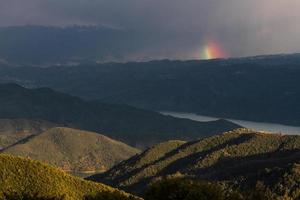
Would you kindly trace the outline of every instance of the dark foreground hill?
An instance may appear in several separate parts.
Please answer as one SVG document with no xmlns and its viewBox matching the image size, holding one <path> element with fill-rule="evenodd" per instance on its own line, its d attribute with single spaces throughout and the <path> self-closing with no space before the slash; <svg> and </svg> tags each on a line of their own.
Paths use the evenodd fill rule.
<svg viewBox="0 0 300 200">
<path fill-rule="evenodd" d="M 35 135 L 47 130 L 53 127 L 58 126 L 57 124 L 49 122 L 42 120 L 20 119 L 0 119 L 0 150 L 8 147 L 16 143 L 33 135 Z"/>
<path fill-rule="evenodd" d="M 110 168 L 121 161 L 129 158 L 140 152 L 139 150 L 100 134 L 91 132 L 67 128 L 52 128 L 36 136 L 30 138 L 26 141 L 14 145 L 1 152 L 4 153 L 25 157 L 29 157 L 35 160 L 39 160 L 56 166 L 66 171 L 85 173 L 92 173 L 104 171 Z"/>
<path fill-rule="evenodd" d="M 25 197 L 32 199 L 57 199 L 74 200 L 87 199 L 96 195 L 98 195 L 100 199 L 116 199 L 121 200 L 138 199 L 130 195 L 102 184 L 98 184 L 68 175 L 62 171 L 50 166 L 34 161 L 27 159 L 4 155 L 0 155 L 0 199 L 26 199 Z"/>
<path fill-rule="evenodd" d="M 102 181 L 108 184 L 134 192 L 140 192 L 151 182 L 164 177 L 184 177 L 212 181 L 220 181 L 231 186 L 243 188 L 253 188 L 259 180 L 273 190 L 276 193 L 283 196 L 284 194 L 293 195 L 299 194 L 300 190 L 300 169 L 299 165 L 300 155 L 300 136 L 294 136 L 260 133 L 245 129 L 240 129 L 230 132 L 192 142 L 172 141 L 157 145 L 147 150 L 143 153 L 119 164 L 104 174 L 90 177 L 91 180 L 95 180 Z"/>
<path fill-rule="evenodd" d="M 199 122 L 162 115 L 155 112 L 139 109 L 124 105 L 114 105 L 82 100 L 82 99 L 54 91 L 48 88 L 43 88 L 30 90 L 13 84 L 4 84 L 0 86 L 0 118 L 14 118 L 41 119 L 68 126 L 71 126 L 85 130 L 100 132 L 131 145 L 143 147 L 155 143 L 172 139 L 195 139 L 240 127 L 235 124 L 224 120 L 220 120 L 212 122 Z"/>
<path fill-rule="evenodd" d="M 17 68 L 5 67 L 0 68 L 0 82 L 16 82 L 20 84 L 35 87 L 45 86 L 84 98 L 105 100 L 110 103 L 123 103 L 137 107 L 154 110 L 165 111 L 190 112 L 210 116 L 214 116 L 222 118 L 241 119 L 256 121 L 283 123 L 293 125 L 300 125 L 300 53 L 290 55 L 283 55 L 265 56 L 235 59 L 224 59 L 205 61 L 175 61 L 161 60 L 163 61 L 98 64 L 84 64 L 72 67 L 51 67 L 47 68 L 31 67 L 21 67 Z"/>
</svg>

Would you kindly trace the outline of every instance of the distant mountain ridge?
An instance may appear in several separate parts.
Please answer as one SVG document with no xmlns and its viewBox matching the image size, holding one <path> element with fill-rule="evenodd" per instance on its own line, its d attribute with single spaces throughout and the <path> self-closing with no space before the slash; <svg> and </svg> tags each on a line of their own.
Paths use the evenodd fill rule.
<svg viewBox="0 0 300 200">
<path fill-rule="evenodd" d="M 299 178 L 300 140 L 300 136 L 293 136 L 256 132 L 246 129 L 238 129 L 223 134 L 214 136 L 191 142 L 172 141 L 156 145 L 141 154 L 121 163 L 105 173 L 90 177 L 89 179 L 100 181 L 130 191 L 139 193 L 149 184 L 154 181 L 164 177 L 185 177 L 195 179 L 214 181 L 220 181 L 231 186 L 243 188 L 253 188 L 259 180 L 271 188 L 276 193 L 281 195 L 285 193 L 290 194 L 297 191 L 300 186 Z"/>
<path fill-rule="evenodd" d="M 194 113 L 221 118 L 227 118 L 263 122 L 270 122 L 291 125 L 300 126 L 300 86 L 300 54 L 293 54 L 289 55 L 281 55 L 261 56 L 246 58 L 230 59 L 178 61 L 163 60 L 159 61 L 120 63 L 86 64 L 70 67 L 50 67 L 45 69 L 37 67 L 6 67 L 3 63 L 0 68 L 0 82 L 15 82 L 30 87 L 38 87 L 45 86 L 87 99 L 97 99 L 110 103 L 126 104 L 141 108 L 160 111 L 172 111 Z"/>
<path fill-rule="evenodd" d="M 104 133 L 108 136 L 122 141 L 133 146 L 145 147 L 156 143 L 172 139 L 185 139 L 189 140 L 229 130 L 240 127 L 240 126 L 225 120 L 221 120 L 210 122 L 199 122 L 167 116 L 151 111 L 144 110 L 124 105 L 115 105 L 92 101 L 86 101 L 79 98 L 55 91 L 48 88 L 29 89 L 13 84 L 2 84 L 0 87 L 0 118 L 5 118 L 16 119 L 20 118 L 33 119 L 41 119 L 66 126 L 92 131 Z"/>
<path fill-rule="evenodd" d="M 48 163 L 67 171 L 81 173 L 93 173 L 105 171 L 114 165 L 140 152 L 141 151 L 125 144 L 111 139 L 103 135 L 96 133 L 68 128 L 60 127 L 55 128 L 52 128 L 31 138 L 24 142 L 12 146 L 0 152 L 12 155 L 26 157 Z"/>
</svg>

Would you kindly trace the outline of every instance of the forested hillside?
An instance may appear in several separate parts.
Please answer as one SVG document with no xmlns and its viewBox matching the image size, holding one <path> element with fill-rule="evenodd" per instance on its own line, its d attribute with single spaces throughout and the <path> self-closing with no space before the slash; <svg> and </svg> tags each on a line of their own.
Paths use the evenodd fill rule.
<svg viewBox="0 0 300 200">
<path fill-rule="evenodd" d="M 271 134 L 256 132 L 246 129 L 240 129 L 192 142 L 171 141 L 154 146 L 143 153 L 119 164 L 106 173 L 90 177 L 91 180 L 97 180 L 130 191 L 138 193 L 144 189 L 152 182 L 167 177 L 176 177 L 196 179 L 201 180 L 218 181 L 233 187 L 237 187 L 243 190 L 254 188 L 257 183 L 260 182 L 269 187 L 271 191 L 278 195 L 284 196 L 286 194 L 292 196 L 298 195 L 300 191 L 299 173 L 300 143 L 300 136 L 295 136 Z"/>
</svg>

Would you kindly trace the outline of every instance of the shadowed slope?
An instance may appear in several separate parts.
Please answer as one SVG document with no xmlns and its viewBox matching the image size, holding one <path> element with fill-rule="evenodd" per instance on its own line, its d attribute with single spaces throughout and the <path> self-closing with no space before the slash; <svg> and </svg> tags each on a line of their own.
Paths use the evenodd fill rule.
<svg viewBox="0 0 300 200">
<path fill-rule="evenodd" d="M 32 89 L 27 89 L 17 85 L 11 84 L 0 84 L 0 118 L 13 118 L 42 119 L 61 124 L 74 127 L 85 130 L 100 132 L 104 132 L 108 136 L 122 141 L 133 146 L 144 147 L 168 140 L 173 139 L 180 139 L 187 140 L 200 138 L 220 132 L 231 130 L 240 126 L 225 120 L 221 120 L 210 122 L 200 122 L 184 119 L 180 119 L 169 116 L 165 116 L 156 112 L 139 109 L 124 105 L 114 105 L 91 101 L 86 101 L 76 97 L 54 91 L 48 88 Z"/>
</svg>

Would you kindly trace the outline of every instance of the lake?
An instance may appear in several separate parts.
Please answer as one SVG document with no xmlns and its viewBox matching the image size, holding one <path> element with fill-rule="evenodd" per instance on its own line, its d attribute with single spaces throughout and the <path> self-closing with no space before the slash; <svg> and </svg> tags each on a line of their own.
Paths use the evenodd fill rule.
<svg viewBox="0 0 300 200">
<path fill-rule="evenodd" d="M 235 123 L 247 128 L 258 131 L 263 131 L 275 133 L 280 133 L 298 135 L 300 134 L 300 127 L 291 126 L 273 123 L 256 122 L 234 119 L 226 119 L 228 120 Z M 161 113 L 165 115 L 168 115 L 179 118 L 184 118 L 202 122 L 214 121 L 220 119 L 218 118 L 212 117 L 199 115 L 192 113 L 183 113 L 175 112 L 163 111 L 159 113 Z"/>
</svg>

